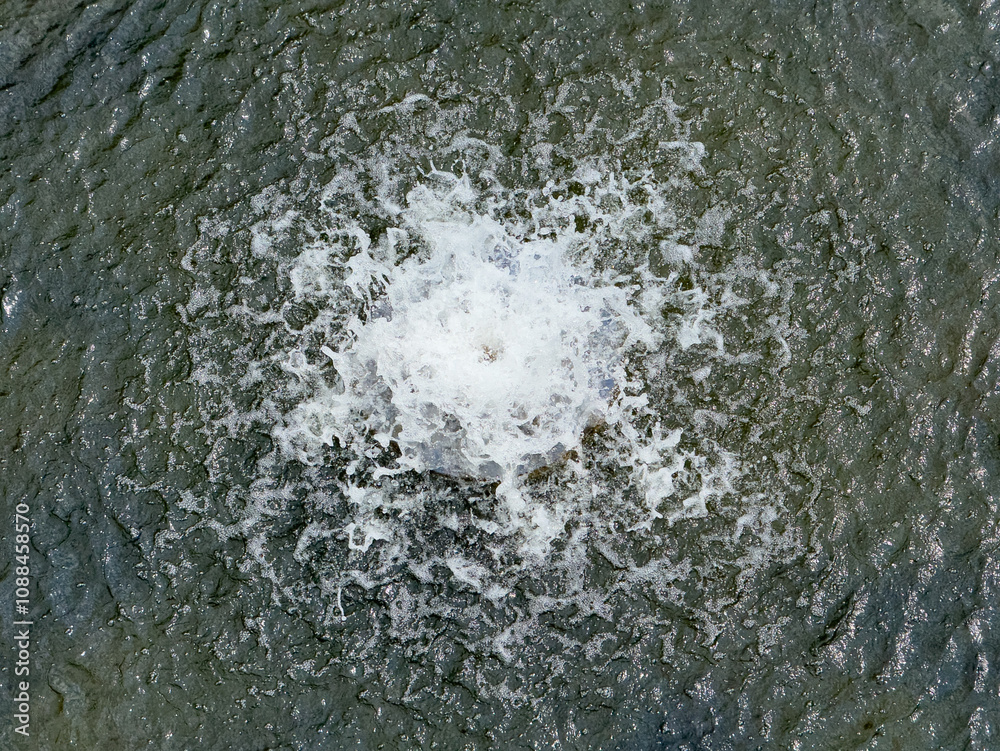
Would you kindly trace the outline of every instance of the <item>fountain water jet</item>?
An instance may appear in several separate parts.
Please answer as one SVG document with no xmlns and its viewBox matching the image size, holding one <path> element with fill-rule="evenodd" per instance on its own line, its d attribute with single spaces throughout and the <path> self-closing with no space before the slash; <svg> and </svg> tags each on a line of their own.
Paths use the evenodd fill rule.
<svg viewBox="0 0 1000 751">
<path fill-rule="evenodd" d="M 555 461 L 579 447 L 585 429 L 596 424 L 616 421 L 616 391 L 624 379 L 622 352 L 636 342 L 654 343 L 654 333 L 628 303 L 629 290 L 594 277 L 593 271 L 569 261 L 576 237 L 567 232 L 518 239 L 493 218 L 468 209 L 473 195 L 467 179 L 435 172 L 450 179 L 449 190 L 420 187 L 409 193 L 399 228 L 390 231 L 375 248 L 364 236 L 361 251 L 350 259 L 347 286 L 365 303 L 364 315 L 348 323 L 349 340 L 337 351 L 324 347 L 343 383 L 343 392 L 332 391 L 307 405 L 327 444 L 334 439 L 363 453 L 365 443 L 399 448 L 398 470 L 432 471 L 448 475 L 500 481 L 499 492 L 515 515 L 524 509 L 516 478 Z M 400 245 L 411 240 L 423 250 L 395 263 Z"/>
</svg>

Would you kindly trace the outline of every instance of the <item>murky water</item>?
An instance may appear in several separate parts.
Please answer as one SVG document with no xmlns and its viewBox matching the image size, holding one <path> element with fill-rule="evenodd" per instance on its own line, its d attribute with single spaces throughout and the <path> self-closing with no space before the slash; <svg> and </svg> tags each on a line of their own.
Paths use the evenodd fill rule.
<svg viewBox="0 0 1000 751">
<path fill-rule="evenodd" d="M 1000 742 L 999 388 L 997 80 L 1000 5 L 936 2 L 807 6 L 797 3 L 549 3 L 545 5 L 168 2 L 7 3 L 0 7 L 1 462 L 5 507 L 32 506 L 32 737 L 3 728 L 3 748 L 310 749 L 994 749 Z M 14 520 L 8 523 L 2 577 L 4 643 L 12 644 Z"/>
</svg>

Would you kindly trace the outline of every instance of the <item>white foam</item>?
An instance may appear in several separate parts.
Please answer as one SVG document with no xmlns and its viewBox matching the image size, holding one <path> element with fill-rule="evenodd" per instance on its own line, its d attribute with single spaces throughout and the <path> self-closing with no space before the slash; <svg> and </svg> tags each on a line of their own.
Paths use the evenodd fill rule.
<svg viewBox="0 0 1000 751">
<path fill-rule="evenodd" d="M 653 533 L 656 523 L 710 515 L 740 474 L 739 462 L 705 437 L 726 422 L 720 414 L 672 415 L 664 391 L 651 385 L 686 377 L 704 390 L 716 363 L 735 362 L 745 354 L 729 355 L 716 317 L 749 301 L 699 276 L 699 242 L 719 241 L 725 213 L 718 209 L 682 233 L 666 189 L 649 174 L 629 177 L 595 163 L 580 163 L 566 180 L 519 192 L 504 189 L 491 177 L 477 189 L 470 178 L 433 169 L 401 199 L 385 173 L 376 198 L 362 198 L 351 172 L 339 175 L 323 193 L 325 204 L 340 206 L 312 227 L 299 227 L 309 239 L 286 267 L 292 297 L 283 308 L 307 302 L 316 318 L 302 330 L 285 328 L 296 343 L 275 360 L 291 379 L 279 387 L 290 402 L 273 432 L 280 454 L 318 468 L 328 461 L 342 463 L 347 477 L 339 487 L 348 509 L 336 535 L 351 556 L 406 562 L 423 579 L 443 570 L 481 592 L 507 592 L 511 573 L 550 555 L 557 540 L 582 544 L 593 524 L 610 533 Z M 470 560 L 462 548 L 417 554 L 413 516 L 431 513 L 437 528 L 490 539 L 496 565 Z M 442 501 L 434 487 L 401 476 L 428 473 L 495 483 L 496 495 L 469 511 L 435 514 Z M 277 239 L 293 225 L 284 205 L 275 218 L 256 227 L 255 236 Z M 558 488 L 548 492 L 528 475 L 545 465 Z M 372 236 L 356 217 L 361 208 L 379 218 L 380 232 Z M 600 460 L 584 444 L 589 428 L 600 434 Z M 696 170 L 703 150 L 692 146 L 688 168 Z M 678 353 L 684 353 L 686 373 L 674 373 Z M 256 314 L 280 321 L 286 313 L 273 311 Z"/>
<path fill-rule="evenodd" d="M 461 622 L 465 648 L 515 662 L 528 659 L 524 645 L 546 635 L 574 642 L 563 622 L 586 626 L 585 654 L 603 660 L 600 631 L 590 632 L 592 620 L 612 621 L 636 597 L 676 603 L 718 597 L 733 567 L 749 571 L 791 543 L 778 488 L 791 475 L 768 475 L 765 440 L 746 427 L 748 407 L 761 397 L 752 374 L 771 371 L 791 358 L 787 279 L 732 254 L 744 229 L 728 222 L 723 201 L 700 166 L 704 153 L 668 105 L 648 108 L 626 137 L 606 129 L 567 85 L 556 103 L 533 115 L 528 130 L 539 137 L 518 155 L 479 140 L 463 113 L 416 95 L 377 114 L 392 136 L 358 155 L 353 143 L 370 131 L 372 113 L 346 114 L 322 145 L 331 182 L 319 187 L 313 171 L 252 201 L 257 220 L 246 239 L 243 213 L 199 225 L 199 239 L 182 261 L 199 282 L 181 313 L 192 333 L 193 369 L 206 433 L 225 457 L 229 436 L 260 445 L 259 430 L 271 430 L 276 447 L 261 457 L 251 486 L 233 484 L 226 461 L 205 461 L 213 487 L 228 488 L 225 498 L 184 496 L 182 507 L 206 520 L 196 525 L 247 542 L 244 565 L 272 583 L 272 597 L 315 619 L 361 666 L 391 638 L 420 654 L 446 628 Z M 579 103 L 572 138 L 548 144 L 553 112 L 570 115 Z M 237 286 L 217 288 L 215 269 L 243 247 Z M 638 607 L 634 630 L 659 629 L 663 608 L 642 616 Z M 430 160 L 469 172 L 469 179 L 418 168 Z M 176 533 L 163 533 L 156 544 L 174 546 Z M 302 517 L 302 529 L 290 534 L 287 520 Z"/>
<path fill-rule="evenodd" d="M 338 350 L 322 347 L 343 382 L 343 392 L 328 388 L 298 409 L 289 422 L 301 447 L 317 440 L 362 450 L 370 438 L 383 447 L 398 447 L 400 468 L 504 481 L 514 502 L 513 479 L 576 451 L 586 428 L 616 419 L 612 402 L 625 377 L 621 359 L 626 348 L 637 343 L 653 346 L 656 334 L 628 302 L 629 291 L 594 277 L 594 271 L 568 261 L 575 237 L 550 231 L 545 239 L 517 237 L 496 220 L 468 208 L 474 195 L 467 179 L 436 172 L 449 183 L 445 190 L 421 186 L 409 194 L 399 227 L 374 248 L 366 236 L 360 238 L 360 251 L 349 260 L 345 284 L 365 306 L 365 317 L 349 322 L 350 339 Z M 302 272 L 316 269 L 315 250 L 302 254 L 308 259 L 293 279 L 297 291 L 314 291 L 323 287 Z M 394 265 L 398 247 L 412 237 L 424 250 Z M 303 372 L 302 356 L 294 352 L 285 367 L 295 373 Z"/>
</svg>

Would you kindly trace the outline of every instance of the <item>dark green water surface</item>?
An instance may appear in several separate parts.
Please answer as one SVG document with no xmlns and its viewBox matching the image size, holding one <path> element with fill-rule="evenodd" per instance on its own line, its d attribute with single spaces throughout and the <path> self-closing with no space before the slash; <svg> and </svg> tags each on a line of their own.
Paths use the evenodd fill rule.
<svg viewBox="0 0 1000 751">
<path fill-rule="evenodd" d="M 1000 749 L 1000 189 L 1000 4 L 993 2 L 463 2 L 7 1 L 0 3 L 0 569 L 3 749 L 831 749 Z M 296 348 L 317 363 L 357 306 L 343 285 L 353 228 L 384 238 L 394 218 L 381 202 L 425 181 L 431 167 L 469 174 L 501 220 L 517 224 L 545 189 L 570 196 L 583 166 L 654 186 L 673 213 L 641 211 L 620 237 L 577 225 L 600 240 L 601 265 L 629 272 L 644 258 L 679 298 L 706 289 L 727 356 L 670 342 L 639 365 L 652 409 L 713 467 L 730 455 L 740 468 L 732 487 L 710 497 L 705 515 L 632 529 L 638 493 L 599 431 L 586 442 L 598 492 L 573 516 L 542 559 L 524 559 L 516 542 L 469 521 L 494 514 L 489 483 L 409 472 L 368 487 L 384 494 L 374 516 L 394 525 L 400 546 L 349 547 L 348 451 L 332 447 L 314 467 L 283 454 L 273 432 L 304 393 L 282 364 Z M 13 678 L 14 504 L 32 508 L 32 737 L 14 734 L 6 696 Z M 289 272 L 310 242 L 333 246 L 330 294 L 296 295 Z M 574 504 L 569 475 L 559 468 L 526 480 L 539 504 Z M 498 599 L 441 563 L 448 555 L 478 561 L 507 594 Z M 696 249 L 687 267 L 663 254 L 665 238 Z M 684 312 L 667 304 L 656 319 L 669 330 Z M 681 158 L 691 142 L 705 145 L 700 167 Z M 645 206 L 640 189 L 620 201 Z"/>
</svg>

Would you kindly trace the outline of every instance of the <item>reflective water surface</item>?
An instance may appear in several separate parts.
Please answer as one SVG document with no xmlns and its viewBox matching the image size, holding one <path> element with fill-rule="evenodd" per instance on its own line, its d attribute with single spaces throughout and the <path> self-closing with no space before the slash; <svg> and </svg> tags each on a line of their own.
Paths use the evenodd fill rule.
<svg viewBox="0 0 1000 751">
<path fill-rule="evenodd" d="M 999 6 L 992 2 L 792 3 L 426 3 L 42 2 L 0 5 L 0 465 L 5 507 L 32 506 L 32 738 L 3 732 L 3 748 L 310 749 L 991 749 L 1000 743 L 998 493 L 1000 486 L 997 132 Z M 7 531 L 2 597 L 14 601 L 13 534 Z"/>
</svg>

